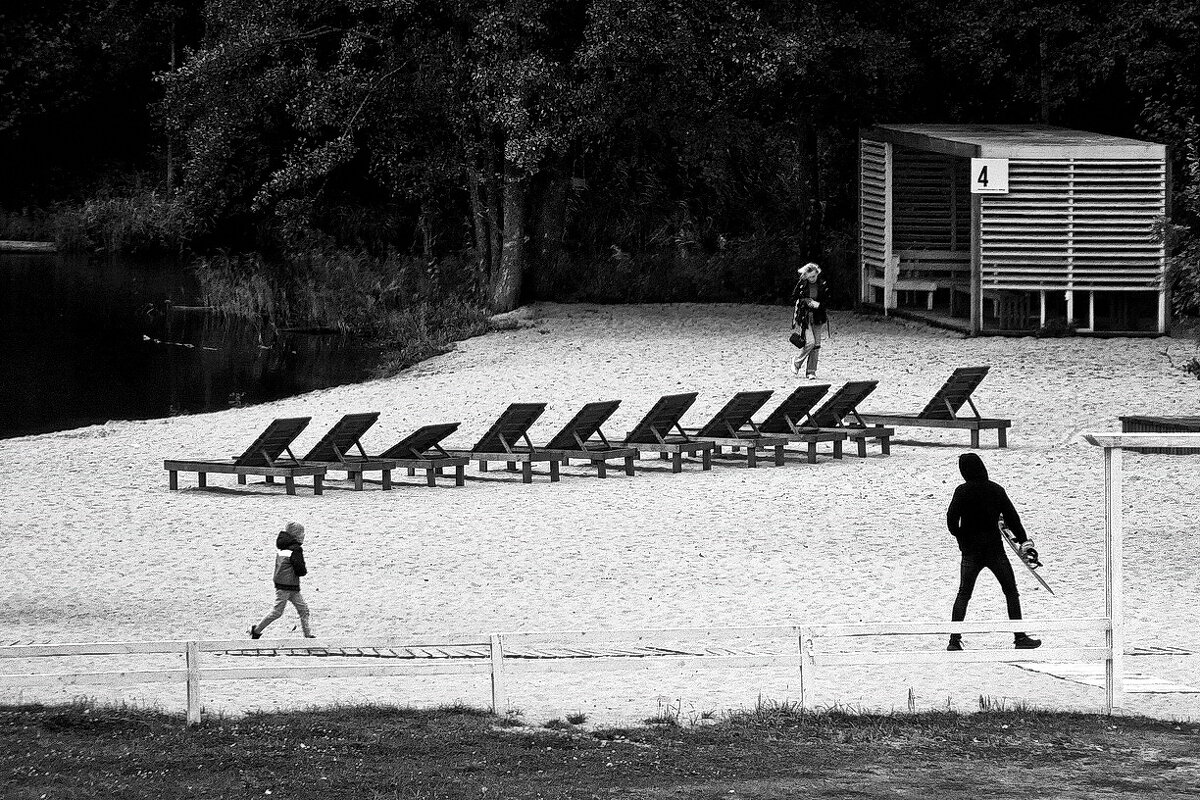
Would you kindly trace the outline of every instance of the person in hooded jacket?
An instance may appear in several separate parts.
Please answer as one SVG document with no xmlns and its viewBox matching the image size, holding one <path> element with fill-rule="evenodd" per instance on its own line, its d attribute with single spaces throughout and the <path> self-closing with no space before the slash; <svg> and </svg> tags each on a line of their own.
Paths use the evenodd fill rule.
<svg viewBox="0 0 1200 800">
<path fill-rule="evenodd" d="M 798 280 L 792 294 L 793 305 L 792 332 L 798 332 L 800 353 L 792 360 L 793 373 L 797 375 L 803 366 L 806 370 L 806 378 L 816 379 L 821 341 L 820 325 L 828 326 L 828 317 L 824 304 L 828 294 L 828 287 L 821 275 L 821 269 L 816 263 L 810 262 L 798 269 Z"/>
<path fill-rule="evenodd" d="M 273 609 L 256 625 L 252 625 L 249 632 L 252 639 L 258 639 L 269 625 L 282 616 L 289 601 L 298 613 L 304 637 L 315 638 L 311 625 L 311 618 L 309 606 L 301 594 L 300 578 L 308 574 L 302 545 L 305 537 L 304 526 L 297 522 L 288 522 L 284 530 L 278 534 L 276 542 L 277 550 L 273 575 L 275 590 L 275 603 Z"/>
<path fill-rule="evenodd" d="M 1005 595 L 1009 619 L 1022 619 L 1019 594 L 1013 569 L 1007 557 L 999 525 L 1002 516 L 1023 552 L 1033 546 L 1027 536 L 1017 512 L 1003 487 L 989 479 L 987 470 L 981 458 L 976 453 L 965 453 L 958 458 L 959 469 L 964 480 L 956 489 L 947 511 L 946 521 L 949 531 L 956 538 L 961 552 L 960 581 L 952 612 L 952 621 L 964 621 L 977 577 L 984 568 L 990 569 L 999 582 Z M 1030 637 L 1023 631 L 1014 634 L 1014 646 L 1019 649 L 1032 649 L 1041 645 L 1041 640 Z M 962 651 L 961 634 L 951 634 L 947 650 Z"/>
</svg>

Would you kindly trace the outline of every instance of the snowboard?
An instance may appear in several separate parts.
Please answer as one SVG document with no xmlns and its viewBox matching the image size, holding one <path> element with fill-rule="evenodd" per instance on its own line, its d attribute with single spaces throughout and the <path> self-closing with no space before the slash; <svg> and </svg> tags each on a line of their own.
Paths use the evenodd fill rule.
<svg viewBox="0 0 1200 800">
<path fill-rule="evenodd" d="M 1017 557 L 1018 561 L 1025 566 L 1030 573 L 1050 594 L 1055 595 L 1054 591 L 1036 570 L 1040 563 L 1032 564 L 1024 558 L 1020 552 L 1019 546 L 1013 534 L 1002 518 L 999 523 L 999 526 L 1002 537 Z"/>
</svg>

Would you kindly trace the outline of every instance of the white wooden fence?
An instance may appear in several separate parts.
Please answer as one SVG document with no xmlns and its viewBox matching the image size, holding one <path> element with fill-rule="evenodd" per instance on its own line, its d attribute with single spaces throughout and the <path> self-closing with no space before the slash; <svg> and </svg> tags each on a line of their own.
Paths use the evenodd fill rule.
<svg viewBox="0 0 1200 800">
<path fill-rule="evenodd" d="M 18 644 L 0 647 L 0 659 L 59 659 L 68 657 L 183 655 L 182 667 L 0 674 L 0 686 L 119 686 L 157 682 L 183 682 L 186 688 L 188 724 L 201 721 L 201 686 L 208 681 L 260 679 L 293 679 L 469 674 L 490 675 L 492 709 L 499 712 L 506 707 L 505 675 L 514 672 L 558 672 L 641 669 L 663 666 L 704 667 L 794 667 L 803 705 L 817 667 L 869 664 L 1019 662 L 1091 659 L 1104 661 L 1108 678 L 1104 707 L 1110 714 L 1120 695 L 1120 671 L 1113 668 L 1112 626 L 1106 618 L 1093 619 L 974 622 L 929 622 L 787 625 L 639 630 L 562 631 L 345 639 L 215 640 L 58 644 Z M 941 643 L 936 650 L 920 650 L 905 646 L 879 649 L 879 638 L 890 644 L 900 637 L 974 633 L 1012 632 L 1020 630 L 1057 633 L 1100 634 L 1102 643 L 1084 646 L 1048 646 L 1037 650 L 971 649 L 948 654 Z M 297 658 L 295 663 L 267 666 L 228 666 L 230 658 L 213 658 L 217 654 L 244 656 L 281 652 L 298 656 L 327 656 L 332 658 Z M 870 636 L 874 647 L 848 652 L 843 649 L 847 637 L 859 642 Z M 345 658 L 374 654 L 370 664 L 347 664 Z"/>
</svg>

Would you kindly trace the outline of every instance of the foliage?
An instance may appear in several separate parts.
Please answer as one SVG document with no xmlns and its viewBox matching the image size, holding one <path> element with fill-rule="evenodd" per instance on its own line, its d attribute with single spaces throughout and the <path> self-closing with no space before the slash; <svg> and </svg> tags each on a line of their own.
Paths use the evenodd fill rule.
<svg viewBox="0 0 1200 800">
<path fill-rule="evenodd" d="M 178 199 L 152 190 L 134 194 L 97 196 L 76 204 L 61 204 L 52 209 L 49 221 L 50 235 L 62 250 L 101 250 L 113 253 L 181 250 L 193 237 L 194 221 L 189 208 Z"/>
</svg>

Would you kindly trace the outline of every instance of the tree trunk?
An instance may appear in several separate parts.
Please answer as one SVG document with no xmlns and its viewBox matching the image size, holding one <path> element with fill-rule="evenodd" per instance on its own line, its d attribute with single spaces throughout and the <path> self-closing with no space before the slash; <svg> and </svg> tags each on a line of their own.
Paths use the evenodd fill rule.
<svg viewBox="0 0 1200 800">
<path fill-rule="evenodd" d="M 505 163 L 503 201 L 504 208 L 503 231 L 503 242 L 498 268 L 492 277 L 490 306 L 497 313 L 513 310 L 519 302 L 524 268 L 525 235 L 527 179 L 523 172 L 510 163 Z"/>
<path fill-rule="evenodd" d="M 821 200 L 820 170 L 817 126 L 811 121 L 805 121 L 800 132 L 800 145 L 801 149 L 799 161 L 805 196 L 802 200 L 801 241 L 804 258 L 819 261 L 823 251 L 823 212 Z"/>
<path fill-rule="evenodd" d="M 467 173 L 467 184 L 471 213 L 471 220 L 474 246 L 479 260 L 484 267 L 484 274 L 490 273 L 491 269 L 490 246 L 491 242 L 489 225 L 481 189 L 481 179 L 479 173 L 471 168 Z"/>
</svg>

